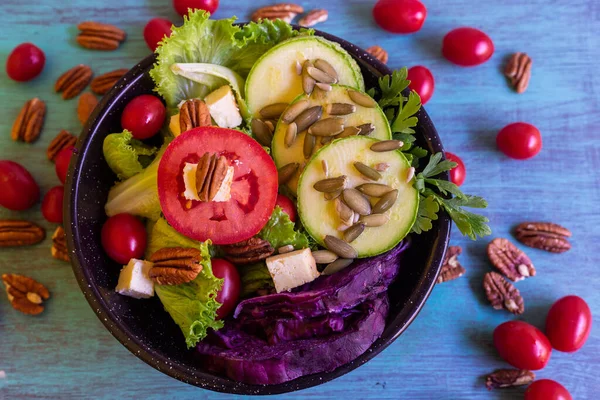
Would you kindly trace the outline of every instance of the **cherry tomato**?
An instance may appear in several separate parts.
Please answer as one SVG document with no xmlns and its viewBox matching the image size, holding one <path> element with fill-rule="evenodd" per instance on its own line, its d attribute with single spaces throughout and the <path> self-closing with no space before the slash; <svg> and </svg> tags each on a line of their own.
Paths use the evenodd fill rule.
<svg viewBox="0 0 600 400">
<path fill-rule="evenodd" d="M 7 75 L 12 79 L 19 82 L 23 82 L 31 80 L 38 76 L 43 70 L 45 63 L 45 55 L 43 51 L 32 43 L 22 43 L 13 49 L 13 51 L 9 54 L 6 65 Z"/>
<path fill-rule="evenodd" d="M 483 32 L 477 29 L 468 27 L 462 27 L 450 31 L 443 39 L 442 53 L 446 59 L 455 64 L 466 67 L 479 65 L 487 61 L 494 54 L 494 45 L 491 39 Z"/>
<path fill-rule="evenodd" d="M 289 217 L 292 222 L 296 222 L 296 208 L 293 202 L 288 197 L 281 194 L 277 195 L 276 205 L 282 208 L 282 209 Z"/>
<path fill-rule="evenodd" d="M 500 356 L 506 361 L 513 366 L 520 369 L 538 370 L 544 368 L 550 357 L 552 349 L 550 342 L 546 336 L 537 328 L 529 324 L 522 321 L 508 321 L 498 326 L 494 331 L 493 336 L 494 344 Z"/>
<path fill-rule="evenodd" d="M 496 139 L 497 147 L 506 155 L 515 159 L 528 159 L 533 157 L 539 153 L 542 147 L 542 140 L 540 132 L 536 127 L 530 124 L 522 122 L 516 122 L 508 125 L 499 131 Z"/>
<path fill-rule="evenodd" d="M 22 166 L 15 162 L 7 160 L 0 160 L 0 206 L 16 211 L 22 211 L 30 208 L 39 200 L 40 190 L 38 185 L 30 173 Z"/>
<path fill-rule="evenodd" d="M 143 32 L 144 39 L 150 50 L 155 51 L 158 46 L 159 42 L 165 37 L 169 37 L 171 33 L 172 22 L 166 19 L 162 18 L 152 18 L 146 25 Z"/>
<path fill-rule="evenodd" d="M 161 128 L 164 122 L 166 115 L 166 109 L 160 99 L 152 95 L 140 95 L 131 100 L 124 108 L 121 118 L 121 124 L 123 129 L 129 130 L 135 139 L 146 139 L 155 135 Z"/>
<path fill-rule="evenodd" d="M 63 210 L 64 188 L 63 186 L 55 186 L 48 191 L 44 197 L 42 203 L 41 210 L 44 217 L 48 222 L 62 224 L 63 220 Z"/>
<path fill-rule="evenodd" d="M 195 9 L 199 9 L 207 11 L 213 15 L 219 5 L 219 0 L 173 0 L 173 5 L 177 13 L 182 17 L 188 14 L 188 8 Z"/>
<path fill-rule="evenodd" d="M 554 349 L 565 352 L 573 352 L 579 350 L 585 343 L 590 333 L 592 322 L 592 317 L 590 309 L 586 302 L 578 296 L 570 295 L 557 300 L 552 306 L 549 311 L 546 320 L 546 334 Z"/>
<path fill-rule="evenodd" d="M 144 224 L 134 216 L 130 214 L 123 213 L 112 216 L 104 223 L 101 233 L 101 242 L 104 249 L 110 258 L 119 263 L 125 265 L 133 258 L 142 258 L 146 249 L 147 241 L 147 234 Z"/>
<path fill-rule="evenodd" d="M 542 380 L 537 380 L 530 384 L 526 390 L 524 396 L 524 400 L 572 400 L 572 397 L 566 388 L 557 382 L 549 379 L 540 379 Z"/>
<path fill-rule="evenodd" d="M 65 184 L 69 166 L 71 158 L 72 157 L 74 148 L 70 147 L 71 148 L 66 148 L 62 150 L 56 155 L 55 160 L 55 170 L 58 177 L 62 184 Z"/>
<path fill-rule="evenodd" d="M 464 182 L 466 175 L 466 171 L 465 166 L 461 158 L 454 154 L 446 151 L 446 158 L 451 161 L 457 163 L 457 166 L 449 171 L 451 181 L 458 186 L 461 186 Z"/>
<path fill-rule="evenodd" d="M 223 319 L 231 313 L 237 305 L 240 293 L 241 283 L 239 274 L 235 266 L 227 260 L 221 259 L 211 259 L 213 274 L 218 278 L 224 279 L 223 285 L 217 294 L 216 301 L 221 303 L 221 307 L 217 310 L 217 319 Z"/>
<path fill-rule="evenodd" d="M 415 90 L 419 95 L 421 99 L 421 103 L 424 105 L 430 100 L 433 94 L 434 90 L 434 78 L 432 74 L 429 69 L 423 66 L 414 66 L 408 70 L 408 79 L 411 82 L 409 86 L 411 90 Z"/>
<path fill-rule="evenodd" d="M 427 16 L 427 9 L 419 0 L 379 0 L 375 5 L 373 9 L 373 16 L 377 24 L 386 31 L 393 33 L 407 34 L 416 32 L 420 30 Z"/>
</svg>

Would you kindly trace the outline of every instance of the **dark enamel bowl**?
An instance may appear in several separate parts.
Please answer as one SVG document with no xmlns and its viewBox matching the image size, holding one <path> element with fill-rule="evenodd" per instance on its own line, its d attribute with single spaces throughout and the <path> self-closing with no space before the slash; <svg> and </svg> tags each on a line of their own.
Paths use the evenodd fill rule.
<svg viewBox="0 0 600 400">
<path fill-rule="evenodd" d="M 121 131 L 120 116 L 125 105 L 135 96 L 152 92 L 153 83 L 148 74 L 155 60 L 153 56 L 149 56 L 129 71 L 102 100 L 86 124 L 70 167 L 65 206 L 65 226 L 69 248 L 73 255 L 72 260 L 73 271 L 88 302 L 100 320 L 113 335 L 136 356 L 159 371 L 185 382 L 205 389 L 236 394 L 276 394 L 294 391 L 322 384 L 349 372 L 373 358 L 399 337 L 421 310 L 435 283 L 448 242 L 451 224 L 447 215 L 442 214 L 430 232 L 413 237 L 413 245 L 406 253 L 398 279 L 389 289 L 391 307 L 386 327 L 382 335 L 369 350 L 353 361 L 330 372 L 305 376 L 283 384 L 262 386 L 244 384 L 204 371 L 194 357 L 193 351 L 186 349 L 180 330 L 164 310 L 158 298 L 141 301 L 119 295 L 114 292 L 121 266 L 107 258 L 101 246 L 100 235 L 102 225 L 106 218 L 104 208 L 108 193 L 116 178 L 107 165 L 102 154 L 102 143 L 106 134 Z M 342 45 L 356 60 L 362 69 L 368 87 L 374 87 L 378 77 L 391 73 L 390 69 L 359 48 L 341 39 L 318 31 L 317 34 Z M 442 143 L 427 113 L 423 109 L 418 113 L 417 144 L 433 152 L 443 151 Z"/>
</svg>

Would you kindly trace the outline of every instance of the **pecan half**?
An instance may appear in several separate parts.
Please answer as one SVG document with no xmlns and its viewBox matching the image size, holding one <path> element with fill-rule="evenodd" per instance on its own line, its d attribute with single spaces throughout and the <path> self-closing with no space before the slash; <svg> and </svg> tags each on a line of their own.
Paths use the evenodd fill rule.
<svg viewBox="0 0 600 400">
<path fill-rule="evenodd" d="M 567 229 L 557 224 L 546 222 L 525 222 L 518 225 L 515 231 L 515 235 L 516 239 L 527 246 L 555 253 L 562 253 L 571 249 L 571 245 L 567 239 L 572 236 L 571 232 Z"/>
<path fill-rule="evenodd" d="M 52 242 L 51 253 L 54 258 L 64 261 L 68 262 L 70 261 L 69 254 L 66 241 L 66 235 L 64 230 L 62 226 L 58 226 L 54 233 L 52 237 Z"/>
<path fill-rule="evenodd" d="M 387 64 L 388 60 L 388 55 L 387 51 L 382 48 L 382 47 L 375 45 L 366 49 L 367 52 L 384 64 Z"/>
<path fill-rule="evenodd" d="M 503 308 L 514 314 L 522 314 L 524 311 L 524 301 L 518 290 L 509 282 L 496 272 L 488 272 L 484 277 L 483 286 L 485 290 L 487 298 L 495 309 L 499 310 Z"/>
<path fill-rule="evenodd" d="M 459 246 L 450 246 L 447 251 L 437 281 L 437 283 L 440 283 L 456 279 L 463 275 L 465 272 L 465 268 L 459 263 L 457 258 L 462 252 L 462 248 Z"/>
<path fill-rule="evenodd" d="M 47 149 L 46 153 L 49 160 L 53 161 L 58 153 L 62 150 L 66 148 L 74 147 L 77 141 L 77 137 L 65 130 L 61 130 L 57 136 L 52 140 Z"/>
<path fill-rule="evenodd" d="M 196 175 L 196 186 L 200 200 L 201 201 L 213 201 L 225 178 L 229 164 L 225 156 L 219 156 L 207 152 L 203 155 L 198 164 Z"/>
<path fill-rule="evenodd" d="M 26 314 L 33 315 L 37 315 L 44 311 L 43 301 L 48 299 L 50 296 L 49 292 L 45 286 L 31 278 L 22 275 L 14 274 L 2 274 L 2 280 L 6 288 L 8 298 L 13 308 Z"/>
<path fill-rule="evenodd" d="M 319 23 L 325 22 L 328 18 L 328 14 L 327 10 L 323 9 L 314 9 L 309 11 L 306 15 L 301 18 L 298 23 L 301 26 L 306 27 L 310 27 L 314 26 Z"/>
<path fill-rule="evenodd" d="M 57 80 L 54 87 L 56 93 L 62 92 L 62 99 L 70 99 L 76 96 L 83 91 L 90 81 L 92 77 L 93 73 L 90 67 L 83 64 L 79 64 L 62 74 Z"/>
<path fill-rule="evenodd" d="M 96 97 L 93 93 L 89 92 L 84 92 L 79 98 L 78 102 L 77 111 L 77 116 L 80 121 L 84 126 L 92 112 L 98 103 L 98 101 Z"/>
<path fill-rule="evenodd" d="M 183 133 L 197 127 L 210 126 L 212 121 L 208 107 L 205 102 L 197 99 L 190 100 L 187 100 L 181 107 L 179 120 L 181 133 Z"/>
<path fill-rule="evenodd" d="M 535 373 L 529 370 L 511 369 L 500 369 L 490 374 L 486 378 L 486 386 L 489 391 L 495 388 L 503 388 L 515 386 L 526 385 L 534 381 L 535 379 Z"/>
<path fill-rule="evenodd" d="M 45 102 L 37 98 L 33 98 L 25 103 L 18 115 L 12 127 L 11 134 L 12 141 L 23 141 L 27 143 L 31 143 L 35 141 L 39 138 L 45 118 L 46 110 Z"/>
<path fill-rule="evenodd" d="M 36 244 L 42 241 L 45 237 L 45 230 L 40 226 L 32 222 L 21 220 L 0 220 L 0 247 L 26 246 Z"/>
<path fill-rule="evenodd" d="M 535 276 L 536 271 L 531 261 L 527 255 L 508 240 L 503 238 L 497 238 L 488 244 L 487 249 L 487 253 L 490 260 L 494 266 L 511 280 L 515 282 L 531 276 Z"/>
<path fill-rule="evenodd" d="M 248 264 L 255 263 L 268 257 L 274 253 L 274 249 L 269 242 L 260 238 L 255 236 L 247 240 L 230 245 L 222 246 L 223 250 L 226 254 L 225 258 L 236 264 Z"/>
<path fill-rule="evenodd" d="M 149 272 L 149 277 L 156 283 L 160 285 L 177 285 L 190 282 L 195 279 L 202 269 L 201 261 L 202 255 L 199 250 L 191 248 L 183 248 L 175 247 L 173 248 L 164 248 L 157 251 L 150 257 L 150 261 L 154 263 Z"/>
<path fill-rule="evenodd" d="M 256 10 L 251 16 L 251 20 L 257 22 L 262 19 L 267 19 L 271 20 L 280 19 L 284 21 L 289 23 L 299 14 L 304 12 L 304 8 L 296 4 L 290 3 L 280 3 L 274 5 L 263 7 Z"/>
<path fill-rule="evenodd" d="M 516 92 L 520 94 L 526 91 L 530 80 L 531 75 L 532 59 L 525 53 L 517 52 L 511 56 L 504 70 L 504 74 L 508 79 L 513 87 L 515 88 Z"/>
<path fill-rule="evenodd" d="M 126 37 L 126 33 L 122 30 L 113 25 L 100 23 L 91 21 L 87 21 L 79 24 L 77 28 L 81 31 L 76 39 L 79 45 L 86 48 L 96 50 L 114 50 L 119 47 L 120 43 L 124 41 Z"/>
<path fill-rule="evenodd" d="M 118 69 L 98 76 L 94 78 L 91 82 L 90 87 L 93 92 L 99 95 L 103 95 L 107 93 L 128 70 L 129 69 Z"/>
</svg>

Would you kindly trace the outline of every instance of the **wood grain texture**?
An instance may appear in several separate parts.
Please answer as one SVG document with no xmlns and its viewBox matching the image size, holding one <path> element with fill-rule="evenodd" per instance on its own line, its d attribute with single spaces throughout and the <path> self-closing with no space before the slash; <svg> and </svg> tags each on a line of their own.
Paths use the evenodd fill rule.
<svg viewBox="0 0 600 400">
<path fill-rule="evenodd" d="M 505 0 L 426 0 L 429 13 L 424 29 L 415 35 L 397 36 L 378 30 L 371 17 L 372 1 L 357 0 L 299 1 L 307 9 L 325 7 L 331 12 L 328 22 L 316 26 L 365 48 L 377 44 L 388 50 L 392 67 L 421 64 L 428 66 L 437 79 L 435 94 L 427 106 L 447 149 L 460 155 L 468 166 L 464 190 L 485 196 L 491 205 L 486 212 L 496 236 L 508 237 L 513 226 L 525 220 L 550 220 L 567 226 L 574 233 L 572 250 L 560 256 L 526 248 L 538 271 L 537 277 L 516 284 L 525 299 L 526 313 L 519 318 L 541 327 L 550 304 L 564 294 L 577 294 L 589 301 L 596 324 L 584 349 L 574 354 L 553 353 L 548 367 L 537 373 L 538 377 L 555 379 L 564 384 L 576 399 L 594 399 L 600 392 L 598 373 L 600 366 L 600 288 L 598 245 L 600 241 L 600 136 L 600 78 L 597 66 L 600 44 L 600 2 L 593 0 Z M 0 249 L 0 273 L 15 272 L 29 275 L 47 285 L 52 296 L 43 315 L 30 318 L 13 311 L 3 294 L 0 298 L 0 371 L 7 373 L 0 381 L 0 398 L 170 398 L 223 399 L 232 397 L 200 390 L 169 378 L 136 359 L 105 330 L 81 294 L 69 265 L 50 258 L 50 236 L 55 228 L 43 220 L 38 206 L 21 214 L 0 210 L 0 218 L 24 217 L 40 223 L 48 229 L 48 237 L 42 244 L 26 249 Z M 77 63 L 90 64 L 96 74 L 131 66 L 149 53 L 141 35 L 145 22 L 155 15 L 179 21 L 167 0 L 109 0 L 98 2 L 48 0 L 35 4 L 14 0 L 3 0 L 0 6 L 0 62 L 3 66 L 11 49 L 20 42 L 32 41 L 46 51 L 47 65 L 41 76 L 32 82 L 17 85 L 0 72 L 0 158 L 18 161 L 30 170 L 44 191 L 59 183 L 45 155 L 46 146 L 62 128 L 76 133 L 82 128 L 76 117 L 76 99 L 65 101 L 51 91 L 55 78 Z M 368 364 L 333 382 L 288 396 L 297 398 L 456 399 L 519 399 L 523 389 L 487 392 L 484 387 L 484 374 L 506 365 L 495 354 L 490 335 L 497 324 L 513 318 L 509 313 L 494 310 L 487 304 L 481 284 L 483 276 L 491 268 L 485 257 L 486 240 L 472 242 L 453 232 L 453 243 L 464 247 L 461 263 L 468 269 L 465 277 L 437 286 L 420 315 L 401 338 Z M 449 29 L 467 25 L 484 29 L 495 41 L 496 53 L 487 64 L 467 70 L 447 63 L 440 55 L 441 38 Z M 543 134 L 544 148 L 538 157 L 525 162 L 509 160 L 495 150 L 494 135 L 503 125 L 521 120 L 536 124 Z M 75 42 L 76 23 L 91 19 L 114 24 L 128 31 L 128 40 L 115 52 L 95 52 L 80 48 Z M 10 127 L 22 103 L 36 95 L 48 103 L 48 117 L 40 140 L 32 145 L 10 141 Z M 515 95 L 500 72 L 507 55 L 516 51 L 526 51 L 534 60 L 531 84 L 525 95 Z M 255 7 L 273 3 L 263 0 L 248 2 L 222 0 L 216 17 L 237 16 L 246 21 Z"/>
</svg>

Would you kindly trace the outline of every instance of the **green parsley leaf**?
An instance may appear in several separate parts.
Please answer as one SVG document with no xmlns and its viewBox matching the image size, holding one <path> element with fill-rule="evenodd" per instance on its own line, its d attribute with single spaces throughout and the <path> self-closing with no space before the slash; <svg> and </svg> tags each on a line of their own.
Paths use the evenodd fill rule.
<svg viewBox="0 0 600 400">
<path fill-rule="evenodd" d="M 427 197 L 420 195 L 420 200 L 416 219 L 414 224 L 412 228 L 412 232 L 419 234 L 423 232 L 429 231 L 432 227 L 432 221 L 438 219 L 439 204 L 438 203 L 433 196 L 427 196 Z"/>
<path fill-rule="evenodd" d="M 418 121 L 417 117 L 415 115 L 421 107 L 421 103 L 420 96 L 413 90 L 410 94 L 407 101 L 398 105 L 398 113 L 391 127 L 393 132 L 407 133 L 411 134 L 415 132 L 412 128 L 413 128 L 417 125 Z"/>
<path fill-rule="evenodd" d="M 459 198 L 465 195 L 462 192 L 458 187 L 458 186 L 451 182 L 445 180 L 426 178 L 428 179 L 424 179 L 424 182 L 431 185 L 436 186 L 443 195 L 451 194 Z"/>
<path fill-rule="evenodd" d="M 488 225 L 489 219 L 485 217 L 465 210 L 461 207 L 456 205 L 449 199 L 438 198 L 444 208 L 448 213 L 453 221 L 459 229 L 462 234 L 468 236 L 474 241 L 478 236 L 481 237 L 491 235 L 492 231 Z"/>
</svg>

